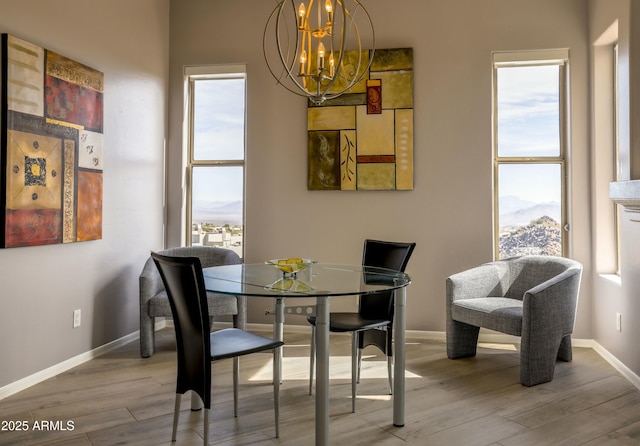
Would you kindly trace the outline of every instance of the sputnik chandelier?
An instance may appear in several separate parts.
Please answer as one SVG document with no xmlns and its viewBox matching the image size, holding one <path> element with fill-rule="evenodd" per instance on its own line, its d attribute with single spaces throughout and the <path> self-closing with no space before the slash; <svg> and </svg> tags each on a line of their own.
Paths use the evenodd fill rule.
<svg viewBox="0 0 640 446">
<path fill-rule="evenodd" d="M 268 68 L 278 83 L 293 93 L 307 97 L 315 104 L 320 105 L 326 100 L 335 98 L 349 91 L 364 78 L 370 66 L 375 46 L 375 34 L 370 16 L 359 0 L 309 0 L 306 6 L 304 2 L 296 6 L 295 0 L 279 0 L 268 18 L 263 37 L 263 51 Z"/>
</svg>

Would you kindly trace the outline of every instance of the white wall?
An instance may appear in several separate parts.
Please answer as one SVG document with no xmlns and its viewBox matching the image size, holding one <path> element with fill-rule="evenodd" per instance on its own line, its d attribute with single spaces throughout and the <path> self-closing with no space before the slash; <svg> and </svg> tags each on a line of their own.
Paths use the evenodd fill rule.
<svg viewBox="0 0 640 446">
<path fill-rule="evenodd" d="M 171 33 L 169 195 L 168 245 L 180 244 L 179 210 L 181 194 L 182 69 L 183 65 L 246 63 L 248 75 L 248 108 L 246 234 L 246 262 L 260 262 L 272 257 L 297 255 L 324 261 L 360 263 L 363 239 L 368 238 L 418 242 L 407 270 L 414 280 L 408 291 L 408 329 L 445 331 L 444 293 L 446 276 L 492 259 L 491 52 L 536 49 L 569 48 L 571 60 L 571 212 L 570 256 L 584 263 L 585 270 L 575 335 L 579 338 L 591 338 L 591 229 L 589 209 L 588 54 L 588 0 L 405 0 L 397 2 L 370 0 L 364 2 L 374 21 L 378 48 L 414 48 L 415 152 L 415 190 L 408 192 L 376 192 L 308 191 L 306 187 L 306 101 L 278 87 L 266 68 L 262 53 L 262 34 L 267 17 L 275 3 L 258 0 L 215 2 L 208 0 L 172 0 L 171 5 Z M 263 302 L 250 301 L 249 321 L 266 322 Z M 287 323 L 307 323 L 291 317 Z"/>
<path fill-rule="evenodd" d="M 104 162 L 103 239 L 91 242 L 0 250 L 0 387 L 4 386 L 80 354 L 136 331 L 139 327 L 138 292 L 137 278 L 150 249 L 161 249 L 163 240 L 163 155 L 167 110 L 169 0 L 110 0 L 106 1 L 60 0 L 3 0 L 0 9 L 0 30 L 59 53 L 103 72 L 105 77 L 104 114 Z M 72 329 L 72 315 L 75 308 L 82 309 L 82 326 Z"/>
<path fill-rule="evenodd" d="M 640 326 L 637 322 L 640 311 L 640 260 L 637 253 L 640 242 L 640 222 L 631 222 L 632 214 L 622 212 L 620 229 L 621 261 L 621 280 L 613 281 L 604 274 L 612 271 L 606 269 L 612 258 L 610 237 L 613 228 L 607 224 L 607 216 L 610 216 L 611 202 L 608 198 L 608 180 L 613 182 L 611 164 L 606 161 L 611 152 L 611 138 L 607 138 L 606 127 L 611 122 L 606 115 L 608 106 L 597 101 L 607 95 L 607 83 L 602 79 L 607 77 L 607 66 L 600 66 L 600 60 L 606 56 L 606 50 L 599 45 L 610 28 L 617 23 L 617 41 L 619 45 L 620 135 L 621 167 L 621 180 L 639 179 L 632 174 L 633 159 L 640 160 L 640 147 L 632 142 L 640 138 L 638 123 L 631 113 L 640 106 L 640 97 L 634 98 L 632 89 L 638 90 L 632 69 L 634 63 L 637 70 L 640 41 L 633 41 L 633 29 L 640 27 L 640 17 L 634 17 L 632 10 L 638 15 L 638 5 L 632 6 L 632 0 L 590 0 L 589 41 L 592 46 L 592 68 L 593 78 L 592 89 L 593 105 L 592 118 L 594 134 L 593 143 L 593 176 L 606 181 L 595 182 L 592 201 L 594 247 L 593 338 L 635 373 L 640 375 Z M 616 330 L 616 312 L 622 315 L 621 331 Z"/>
</svg>

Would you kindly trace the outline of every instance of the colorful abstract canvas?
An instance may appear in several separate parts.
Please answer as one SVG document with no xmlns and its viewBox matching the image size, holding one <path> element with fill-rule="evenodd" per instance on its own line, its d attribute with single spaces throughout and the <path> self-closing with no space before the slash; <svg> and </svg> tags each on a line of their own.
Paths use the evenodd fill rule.
<svg viewBox="0 0 640 446">
<path fill-rule="evenodd" d="M 374 50 L 369 69 L 362 81 L 347 93 L 318 105 L 308 102 L 308 190 L 413 190 L 413 52 L 411 48 Z M 357 59 L 358 53 L 354 51 L 345 53 L 345 60 Z M 370 52 L 363 56 L 369 61 Z"/>
<path fill-rule="evenodd" d="M 103 142 L 103 101 L 104 79 L 103 73 L 58 54 L 7 34 L 2 34 L 1 49 L 1 130 L 0 147 L 1 163 L 0 178 L 2 214 L 0 221 L 0 247 L 5 248 L 93 240 L 102 238 Z"/>
</svg>

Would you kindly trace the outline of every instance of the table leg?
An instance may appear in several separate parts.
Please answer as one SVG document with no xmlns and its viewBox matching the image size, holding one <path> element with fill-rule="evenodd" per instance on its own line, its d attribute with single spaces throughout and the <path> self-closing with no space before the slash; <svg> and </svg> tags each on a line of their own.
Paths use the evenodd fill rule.
<svg viewBox="0 0 640 446">
<path fill-rule="evenodd" d="M 316 318 L 316 446 L 329 446 L 329 299 L 325 297 L 317 297 Z"/>
<path fill-rule="evenodd" d="M 274 339 L 280 341 L 284 341 L 283 329 L 285 313 L 284 298 L 279 297 L 275 299 L 275 312 L 274 335 Z M 283 357 L 282 346 L 276 349 L 275 361 L 277 362 L 279 370 L 279 374 L 278 376 L 282 377 L 282 365 Z M 280 379 L 280 383 L 282 383 L 282 379 Z"/>
<path fill-rule="evenodd" d="M 191 391 L 191 410 L 194 411 L 198 411 L 202 409 L 203 407 L 203 403 L 200 397 L 195 391 Z"/>
<path fill-rule="evenodd" d="M 395 311 L 394 334 L 394 378 L 393 401 L 393 425 L 397 427 L 403 427 L 405 423 L 404 419 L 405 411 L 405 365 L 406 319 L 406 287 L 402 287 L 395 290 Z"/>
</svg>

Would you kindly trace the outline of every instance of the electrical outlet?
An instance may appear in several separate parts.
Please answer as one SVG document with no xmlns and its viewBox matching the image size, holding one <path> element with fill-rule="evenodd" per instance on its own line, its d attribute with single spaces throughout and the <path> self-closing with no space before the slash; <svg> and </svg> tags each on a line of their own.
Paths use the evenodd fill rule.
<svg viewBox="0 0 640 446">
<path fill-rule="evenodd" d="M 616 313 L 616 328 L 618 332 L 621 332 L 621 313 Z"/>
<path fill-rule="evenodd" d="M 75 328 L 80 327 L 81 323 L 81 311 L 80 309 L 76 309 L 73 313 L 73 328 Z"/>
</svg>

